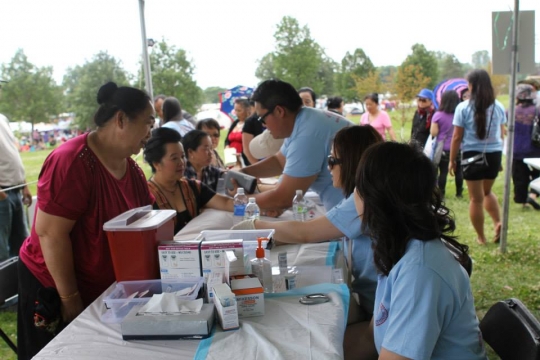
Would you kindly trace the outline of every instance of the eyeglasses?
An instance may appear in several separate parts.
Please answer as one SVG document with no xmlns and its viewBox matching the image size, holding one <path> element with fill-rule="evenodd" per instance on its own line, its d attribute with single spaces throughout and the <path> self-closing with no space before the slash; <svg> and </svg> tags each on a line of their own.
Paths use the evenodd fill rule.
<svg viewBox="0 0 540 360">
<path fill-rule="evenodd" d="M 339 165 L 342 163 L 341 159 L 339 159 L 331 155 L 329 155 L 327 159 L 328 159 L 328 167 L 331 169 L 333 169 L 334 166 Z"/>
<path fill-rule="evenodd" d="M 268 110 L 264 115 L 260 116 L 259 115 L 258 121 L 261 122 L 261 123 L 266 125 L 266 123 L 265 118 L 275 110 L 275 106 L 270 109 L 272 110 Z"/>
<path fill-rule="evenodd" d="M 429 100 L 425 98 L 418 98 L 417 101 L 420 102 L 426 102 Z"/>
</svg>

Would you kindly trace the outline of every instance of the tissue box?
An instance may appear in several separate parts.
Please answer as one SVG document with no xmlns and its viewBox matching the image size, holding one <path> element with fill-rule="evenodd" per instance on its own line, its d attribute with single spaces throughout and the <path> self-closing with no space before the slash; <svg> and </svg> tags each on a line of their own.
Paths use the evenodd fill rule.
<svg viewBox="0 0 540 360">
<path fill-rule="evenodd" d="M 102 321 L 110 323 L 120 322 L 135 305 L 144 305 L 149 301 L 153 294 L 159 294 L 163 292 L 175 292 L 190 287 L 195 286 L 193 293 L 185 296 L 178 296 L 179 299 L 186 300 L 195 300 L 203 283 L 202 277 L 197 277 L 193 278 L 184 278 L 181 280 L 164 281 L 160 280 L 129 281 L 118 283 L 113 291 L 107 296 L 103 300 L 108 310 L 102 317 Z M 139 295 L 145 292 L 144 297 L 131 297 L 136 291 Z"/>
<path fill-rule="evenodd" d="M 184 241 L 182 242 L 163 242 L 158 247 L 158 251 L 161 279 L 177 279 L 185 277 L 201 276 L 200 246 L 200 241 Z"/>
<path fill-rule="evenodd" d="M 222 284 L 216 286 L 213 290 L 214 295 L 213 299 L 216 309 L 218 319 L 221 326 L 224 331 L 233 330 L 239 328 L 238 312 L 237 305 L 235 297 L 233 293 L 229 294 L 226 294 L 232 292 L 227 284 Z"/>
<path fill-rule="evenodd" d="M 264 301 L 264 290 L 258 278 L 254 275 L 250 274 L 251 275 L 245 275 L 233 276 L 230 278 L 231 290 L 236 295 L 236 299 L 238 310 L 238 315 L 240 318 L 247 317 L 262 316 L 265 314 Z"/>
<path fill-rule="evenodd" d="M 155 315 L 136 315 L 143 306 L 134 306 L 121 323 L 122 340 L 163 340 L 186 339 L 200 339 L 207 338 L 211 333 L 214 322 L 214 304 L 203 304 L 201 311 L 197 314 L 177 314 Z"/>
</svg>

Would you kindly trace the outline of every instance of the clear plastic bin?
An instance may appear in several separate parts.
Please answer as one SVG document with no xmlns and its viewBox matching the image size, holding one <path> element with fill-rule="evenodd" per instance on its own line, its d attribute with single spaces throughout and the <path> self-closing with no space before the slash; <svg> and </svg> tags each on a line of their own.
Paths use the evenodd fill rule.
<svg viewBox="0 0 540 360">
<path fill-rule="evenodd" d="M 271 240 L 275 232 L 275 229 L 262 229 L 260 230 L 212 230 L 202 231 L 197 238 L 197 240 L 205 241 L 222 240 L 238 239 L 242 239 L 244 243 L 244 247 L 246 247 L 246 243 L 251 246 L 257 247 L 257 237 L 265 237 Z"/>
<path fill-rule="evenodd" d="M 203 277 L 187 277 L 176 280 L 167 280 L 165 281 L 159 280 L 127 281 L 117 283 L 115 289 L 107 296 L 103 300 L 108 310 L 102 317 L 102 321 L 111 323 L 119 322 L 126 316 L 133 306 L 146 304 L 152 298 L 153 294 L 160 294 L 164 292 L 174 292 L 193 287 L 191 294 L 178 296 L 178 299 L 187 300 L 195 300 L 203 283 Z"/>
</svg>

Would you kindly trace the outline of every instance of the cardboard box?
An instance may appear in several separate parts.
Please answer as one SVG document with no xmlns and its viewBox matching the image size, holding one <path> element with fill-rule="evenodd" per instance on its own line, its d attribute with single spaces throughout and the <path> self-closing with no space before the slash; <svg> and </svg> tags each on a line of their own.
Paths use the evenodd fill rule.
<svg viewBox="0 0 540 360">
<path fill-rule="evenodd" d="M 229 240 L 215 240 L 211 241 L 207 240 L 203 240 L 200 245 L 202 275 L 207 279 L 214 273 L 221 273 L 223 278 L 223 283 L 227 281 L 226 272 L 230 275 L 244 274 L 244 258 L 243 241 L 240 239 L 231 239 Z M 228 262 L 225 252 L 230 251 L 234 253 L 236 260 L 232 262 Z"/>
<path fill-rule="evenodd" d="M 158 253 L 160 268 L 161 279 L 177 279 L 185 277 L 202 276 L 200 252 L 200 241 L 194 240 L 195 241 L 173 242 L 162 242 L 158 247 Z"/>
<path fill-rule="evenodd" d="M 164 340 L 187 339 L 203 339 L 208 337 L 211 333 L 215 317 L 214 312 L 215 308 L 213 304 L 203 304 L 201 311 L 197 314 L 170 314 L 147 316 L 137 314 L 143 306 L 134 306 L 121 323 L 122 340 Z"/>
<path fill-rule="evenodd" d="M 217 314 L 218 320 L 223 330 L 233 330 L 239 328 L 238 311 L 236 299 L 235 295 L 231 292 L 230 287 L 226 284 L 220 284 L 212 289 L 214 294 L 213 301 L 215 305 Z"/>
<path fill-rule="evenodd" d="M 242 318 L 246 317 L 263 316 L 265 312 L 264 305 L 264 290 L 258 278 L 254 275 L 250 274 L 251 275 L 243 275 L 231 276 L 230 281 L 232 292 L 236 295 L 236 299 L 238 310 L 238 316 Z"/>
</svg>

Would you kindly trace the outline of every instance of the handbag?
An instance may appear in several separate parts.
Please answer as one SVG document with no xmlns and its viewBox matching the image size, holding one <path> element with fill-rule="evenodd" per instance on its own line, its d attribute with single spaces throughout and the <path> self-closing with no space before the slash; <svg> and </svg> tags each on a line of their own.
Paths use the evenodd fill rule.
<svg viewBox="0 0 540 360">
<path fill-rule="evenodd" d="M 443 147 L 447 137 L 448 137 L 448 132 L 445 137 L 440 141 L 438 141 L 434 142 L 433 147 L 434 145 L 432 161 L 436 167 L 437 166 L 438 166 L 441 160 L 441 159 L 443 152 Z"/>
<path fill-rule="evenodd" d="M 463 176 L 467 177 L 483 171 L 489 168 L 485 152 L 482 153 L 466 159 L 462 159 L 461 166 L 462 164 Z"/>
<path fill-rule="evenodd" d="M 434 139 L 431 135 L 429 135 L 424 146 L 423 151 L 426 156 L 431 160 L 432 160 L 433 151 L 433 147 Z"/>
<path fill-rule="evenodd" d="M 532 129 L 531 138 L 532 145 L 536 147 L 540 147 L 540 121 L 538 113 L 538 109 L 536 109 L 534 121 L 533 119 L 533 125 Z"/>
<path fill-rule="evenodd" d="M 466 159 L 462 159 L 461 164 L 464 177 L 468 177 L 480 172 L 487 170 L 489 167 L 486 156 L 487 140 L 488 142 L 490 128 L 495 110 L 495 107 L 494 107 L 491 115 L 487 131 L 485 141 L 485 145 L 482 153 L 468 158 Z"/>
</svg>

